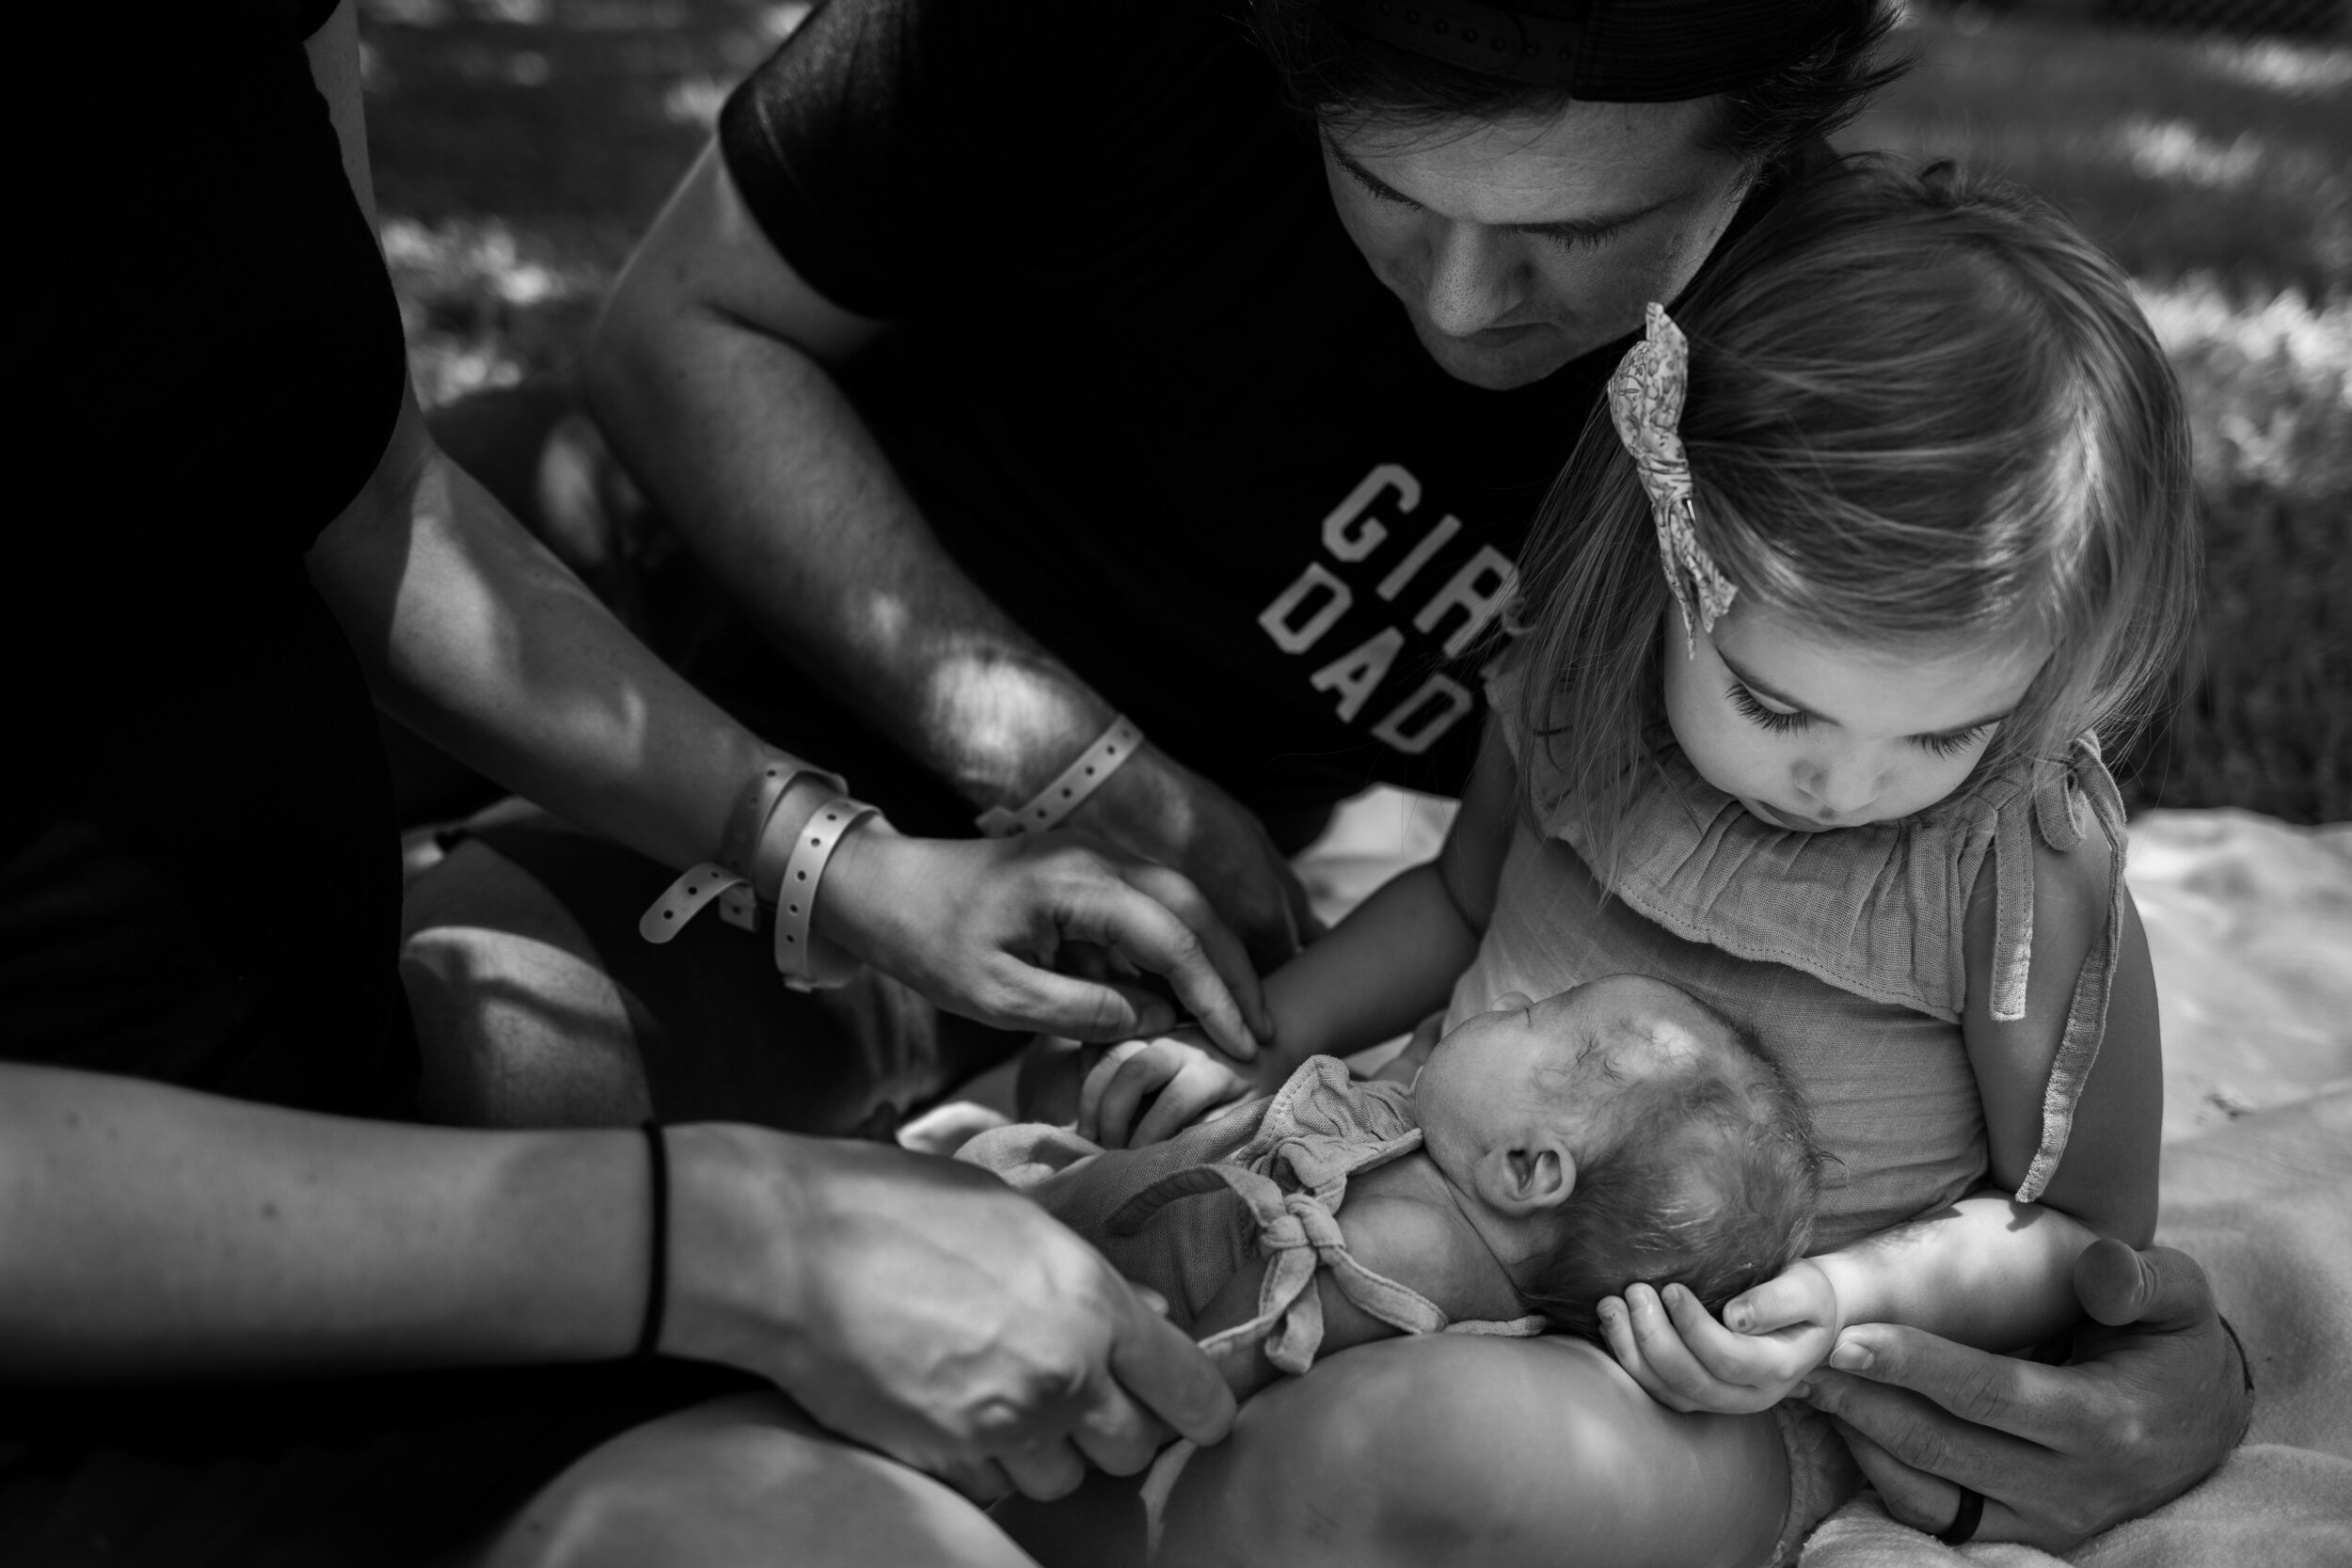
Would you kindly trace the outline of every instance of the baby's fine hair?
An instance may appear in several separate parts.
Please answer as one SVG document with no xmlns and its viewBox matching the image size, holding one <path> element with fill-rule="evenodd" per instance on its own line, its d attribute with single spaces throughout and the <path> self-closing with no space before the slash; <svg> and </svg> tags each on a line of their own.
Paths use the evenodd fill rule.
<svg viewBox="0 0 2352 1568">
<path fill-rule="evenodd" d="M 1673 312 L 1690 342 L 1688 397 L 1681 420 L 1701 545 L 1748 604 L 1772 610 L 1832 644 L 1926 653 L 2043 637 L 2051 657 L 1979 764 L 1987 772 L 2025 756 L 2060 766 L 2077 736 L 2096 732 L 2112 752 L 2157 702 L 2193 619 L 2198 549 L 2187 429 L 2174 375 L 2119 268 L 2056 210 L 2019 189 L 1938 163 L 1918 170 L 1858 156 L 1809 176 L 1721 257 Z M 1518 621 L 1527 627 L 1520 734 L 1549 747 L 1605 884 L 1613 869 L 1616 829 L 1661 724 L 1660 630 L 1671 608 L 1648 500 L 1603 406 L 1589 422 L 1530 536 Z M 1553 811 L 1529 768 L 1530 807 Z"/>
<path fill-rule="evenodd" d="M 1728 1075 L 1719 1055 L 1708 1055 L 1679 1077 L 1629 1084 L 1616 1108 L 1615 1136 L 1605 1151 L 1581 1164 L 1551 1250 L 1521 1290 L 1531 1307 L 1563 1331 L 1600 1342 L 1597 1306 L 1633 1282 L 1684 1285 L 1713 1312 L 1733 1297 L 1780 1273 L 1805 1252 L 1826 1161 L 1799 1091 L 1752 1034 L 1693 998 L 1692 1004 L 1708 1016 L 1754 1070 Z"/>
</svg>

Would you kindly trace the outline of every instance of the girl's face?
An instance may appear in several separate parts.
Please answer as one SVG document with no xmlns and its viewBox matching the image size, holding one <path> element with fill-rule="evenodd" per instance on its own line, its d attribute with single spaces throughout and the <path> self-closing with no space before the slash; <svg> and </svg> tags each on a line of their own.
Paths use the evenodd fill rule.
<svg viewBox="0 0 2352 1568">
<path fill-rule="evenodd" d="M 1769 610 L 1740 602 L 1716 623 L 1712 635 L 1687 642 L 1679 609 L 1668 607 L 1661 653 L 1665 708 L 1678 742 L 1703 777 L 1772 827 L 1811 832 L 1894 820 L 1920 811 L 1958 789 L 2041 668 L 2047 651 L 2038 640 L 1920 655 L 1867 649 L 1822 641 Z"/>
</svg>

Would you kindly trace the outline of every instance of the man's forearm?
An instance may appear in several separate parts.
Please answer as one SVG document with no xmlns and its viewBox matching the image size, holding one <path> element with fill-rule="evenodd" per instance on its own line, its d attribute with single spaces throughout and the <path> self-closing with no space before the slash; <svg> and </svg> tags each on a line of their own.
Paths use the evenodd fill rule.
<svg viewBox="0 0 2352 1568">
<path fill-rule="evenodd" d="M 2080 1315 L 2072 1282 L 2074 1260 L 2094 1237 L 2087 1227 L 2059 1212 L 1986 1192 L 1943 1211 L 1817 1259 L 1834 1282 L 1843 1323 L 1898 1323 L 1981 1349 L 2007 1351 L 2027 1346 L 2067 1327 Z"/>
<path fill-rule="evenodd" d="M 1024 800 L 1103 731 L 1113 709 L 998 609 L 946 553 L 868 430 L 826 370 L 802 349 L 719 311 L 676 300 L 606 323 L 591 363 L 588 393 L 601 423 L 636 476 L 771 641 L 976 803 Z"/>
<path fill-rule="evenodd" d="M 589 1358 L 625 1354 L 635 1331 L 646 1279 L 649 1226 L 645 1152 L 634 1132 L 488 1134 L 370 1123 L 258 1106 L 128 1079 L 0 1064 L 0 1370 L 12 1379 L 63 1381 L 246 1370 L 342 1370 Z"/>
</svg>

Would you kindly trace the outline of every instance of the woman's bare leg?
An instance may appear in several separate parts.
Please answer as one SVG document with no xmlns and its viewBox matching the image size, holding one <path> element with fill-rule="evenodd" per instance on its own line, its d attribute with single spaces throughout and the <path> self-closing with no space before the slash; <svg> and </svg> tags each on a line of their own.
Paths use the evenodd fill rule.
<svg viewBox="0 0 2352 1568">
<path fill-rule="evenodd" d="M 1155 1567 L 1352 1568 L 1545 1565 L 1756 1568 L 1770 1557 L 1789 1496 L 1786 1459 L 1772 1418 L 1680 1416 L 1657 1405 L 1597 1349 L 1576 1341 L 1430 1337 L 1388 1340 L 1348 1351 L 1252 1399 L 1226 1443 L 1194 1455 L 1168 1500 Z"/>
<path fill-rule="evenodd" d="M 649 1423 L 605 1443 L 565 1470 L 469 1560 L 467 1568 L 1036 1568 L 977 1508 L 941 1482 L 820 1431 L 780 1397 L 753 1395 L 714 1402 Z"/>
</svg>

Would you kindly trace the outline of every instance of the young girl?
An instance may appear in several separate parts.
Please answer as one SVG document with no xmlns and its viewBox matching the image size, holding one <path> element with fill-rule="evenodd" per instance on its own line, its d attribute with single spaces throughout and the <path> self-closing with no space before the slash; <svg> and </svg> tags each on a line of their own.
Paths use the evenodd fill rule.
<svg viewBox="0 0 2352 1568">
<path fill-rule="evenodd" d="M 1259 1085 L 1312 1053 L 1347 1052 L 1397 1034 L 1451 993 L 1449 1025 L 1513 990 L 1541 996 L 1613 971 L 1664 977 L 1756 1032 L 1804 1093 L 1834 1164 L 1814 1230 L 1817 1254 L 1709 1316 L 1685 1290 L 1632 1283 L 1601 1311 L 1607 1345 L 1641 1386 L 1676 1410 L 1774 1411 L 1788 1452 L 1788 1481 L 1731 1477 L 1704 1508 L 1750 1512 L 1778 1559 L 1859 1482 L 1825 1422 L 1782 1398 L 1828 1355 L 1845 1323 L 1893 1320 L 1992 1349 L 2027 1345 L 2073 1320 L 2072 1261 L 2096 1234 L 2144 1245 L 2153 1226 L 2161 1087 L 2153 975 L 2122 878 L 2122 809 L 2101 757 L 2153 699 L 2189 622 L 2195 549 L 2185 430 L 2171 372 L 2117 269 L 2050 208 L 1956 172 L 1861 163 L 1832 171 L 1788 198 L 1668 314 L 1656 306 L 1565 472 L 1526 554 L 1520 635 L 1490 678 L 1490 735 L 1440 860 L 1399 877 L 1267 984 L 1278 1034 Z M 1082 1131 L 1117 1144 L 1148 1093 L 1147 1138 L 1257 1086 L 1214 1053 L 1178 1037 L 1129 1053 Z M 1634 1522 L 1611 1540 L 1672 1557 L 1694 1499 L 1641 1497 L 1638 1465 L 1612 1503 Z M 1979 1527 L 1963 1497 L 1953 1538 Z"/>
</svg>

